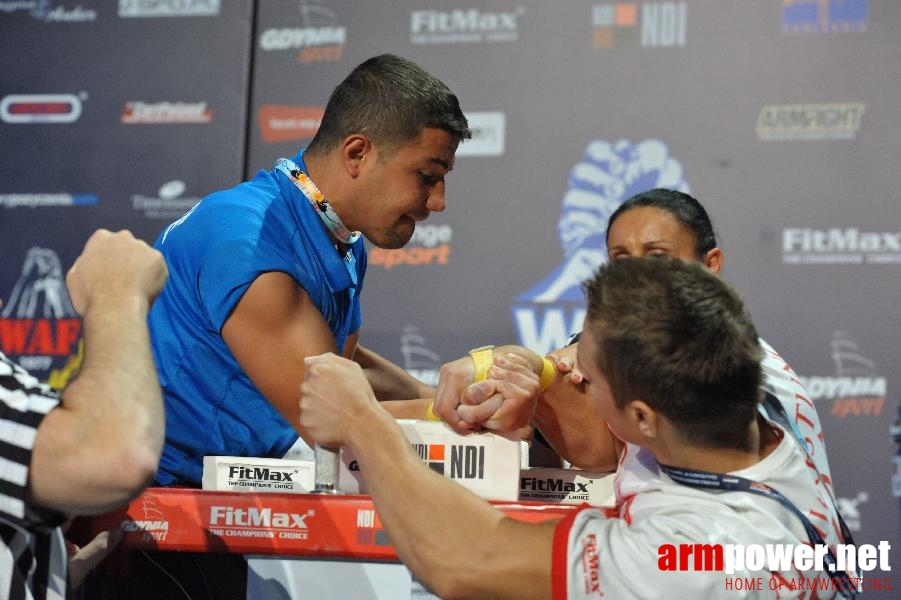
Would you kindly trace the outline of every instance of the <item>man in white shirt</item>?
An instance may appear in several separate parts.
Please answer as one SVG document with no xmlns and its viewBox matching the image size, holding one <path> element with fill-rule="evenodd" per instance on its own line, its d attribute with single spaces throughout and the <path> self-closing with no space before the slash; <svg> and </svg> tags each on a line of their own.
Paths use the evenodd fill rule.
<svg viewBox="0 0 901 600">
<path fill-rule="evenodd" d="M 380 409 L 358 366 L 332 354 L 307 359 L 308 377 L 302 388 L 302 424 L 320 444 L 349 446 L 359 459 L 377 510 L 399 555 L 418 579 L 442 598 L 667 598 L 727 596 L 730 579 L 762 579 L 762 586 L 746 592 L 748 597 L 774 598 L 807 597 L 808 591 L 796 589 L 818 581 L 820 599 L 835 597 L 848 580 L 831 580 L 822 571 L 743 567 L 730 574 L 722 570 L 668 570 L 661 560 L 665 546 L 726 545 L 778 544 L 832 546 L 842 541 L 829 488 L 814 468 L 808 467 L 807 453 L 791 432 L 759 414 L 762 350 L 754 326 L 733 288 L 700 265 L 671 259 L 626 259 L 605 265 L 587 286 L 588 310 L 578 356 L 590 397 L 615 436 L 626 443 L 617 488 L 620 520 L 588 507 L 561 523 L 526 524 L 513 519 L 423 465 L 389 415 Z M 503 359 L 505 369 L 518 373 L 520 387 L 531 385 L 536 396 L 540 382 L 532 366 Z M 685 482 L 717 481 L 721 489 L 702 489 Z M 735 489 L 735 482 L 745 482 L 751 491 Z"/>
</svg>

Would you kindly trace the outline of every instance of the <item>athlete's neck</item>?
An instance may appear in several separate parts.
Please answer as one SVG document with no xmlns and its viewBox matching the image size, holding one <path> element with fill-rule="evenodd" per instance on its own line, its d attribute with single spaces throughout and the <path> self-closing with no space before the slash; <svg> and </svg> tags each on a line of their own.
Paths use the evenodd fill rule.
<svg viewBox="0 0 901 600">
<path fill-rule="evenodd" d="M 758 415 L 749 425 L 747 430 L 748 442 L 747 449 L 729 448 L 715 448 L 682 442 L 677 448 L 674 443 L 672 451 L 657 454 L 658 462 L 672 467 L 720 473 L 727 473 L 746 469 L 758 463 L 768 456 L 779 444 L 780 437 L 762 416 Z"/>
</svg>

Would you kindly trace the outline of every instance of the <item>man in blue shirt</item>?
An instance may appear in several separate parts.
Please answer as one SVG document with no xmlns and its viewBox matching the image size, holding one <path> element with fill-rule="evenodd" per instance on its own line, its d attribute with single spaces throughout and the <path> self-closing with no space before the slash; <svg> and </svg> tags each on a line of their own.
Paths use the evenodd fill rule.
<svg viewBox="0 0 901 600">
<path fill-rule="evenodd" d="M 306 150 L 232 189 L 211 194 L 161 233 L 154 246 L 163 253 L 170 271 L 170 281 L 149 317 L 154 353 L 166 401 L 166 442 L 156 482 L 200 485 L 203 455 L 283 456 L 294 447 L 295 455 L 312 457 L 299 421 L 298 389 L 305 376 L 304 357 L 331 351 L 360 362 L 381 399 L 421 398 L 434 393 L 395 365 L 358 345 L 361 316 L 359 297 L 367 267 L 362 235 L 381 248 L 400 248 L 410 240 L 416 223 L 445 208 L 445 177 L 453 168 L 457 144 L 471 134 L 456 97 L 442 82 L 413 63 L 392 55 L 379 55 L 361 64 L 332 92 L 319 131 Z"/>
<path fill-rule="evenodd" d="M 359 362 L 380 399 L 428 398 L 435 392 L 397 366 L 358 344 L 361 322 L 360 297 L 367 268 L 363 236 L 380 248 L 401 248 L 411 239 L 416 223 L 445 208 L 445 177 L 453 168 L 457 145 L 472 135 L 455 95 L 440 80 L 408 60 L 383 54 L 361 63 L 331 92 L 318 133 L 305 150 L 233 188 L 211 194 L 162 232 L 154 245 L 164 256 L 170 273 L 169 283 L 149 314 L 149 326 L 166 409 L 166 439 L 155 483 L 201 485 L 203 455 L 215 455 L 312 457 L 307 433 L 300 427 L 299 391 L 306 374 L 304 358 L 332 351 Z M 191 598 L 244 598 L 246 563 L 241 556 L 155 552 L 131 558 L 128 584 L 159 598 L 190 593 Z M 398 416 L 418 416 L 426 410 L 422 402 L 385 403 Z"/>
</svg>

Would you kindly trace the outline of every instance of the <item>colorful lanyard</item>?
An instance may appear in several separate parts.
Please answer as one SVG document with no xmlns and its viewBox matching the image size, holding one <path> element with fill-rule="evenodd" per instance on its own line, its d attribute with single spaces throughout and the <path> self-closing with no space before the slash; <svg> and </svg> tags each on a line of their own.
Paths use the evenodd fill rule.
<svg viewBox="0 0 901 600">
<path fill-rule="evenodd" d="M 325 225 L 339 241 L 340 250 L 343 250 L 343 261 L 353 284 L 349 291 L 350 300 L 353 301 L 358 281 L 354 255 L 352 251 L 352 246 L 361 236 L 360 232 L 351 232 L 343 223 L 331 205 L 311 179 L 290 159 L 282 158 L 277 161 L 275 168 L 284 173 L 316 210 Z"/>
<path fill-rule="evenodd" d="M 308 176 L 292 160 L 282 158 L 277 161 L 275 168 L 286 174 L 292 182 L 303 194 L 317 211 L 324 223 L 340 242 L 347 245 L 353 245 L 360 237 L 360 232 L 348 230 L 323 194 Z"/>
</svg>

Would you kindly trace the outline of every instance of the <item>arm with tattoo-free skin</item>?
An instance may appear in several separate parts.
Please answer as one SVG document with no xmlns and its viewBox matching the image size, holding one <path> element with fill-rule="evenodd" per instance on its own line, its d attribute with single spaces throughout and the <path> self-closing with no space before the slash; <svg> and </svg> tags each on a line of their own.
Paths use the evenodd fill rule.
<svg viewBox="0 0 901 600">
<path fill-rule="evenodd" d="M 100 229 L 89 238 L 83 251 L 68 273 L 66 283 L 75 309 L 82 315 L 85 349 L 84 360 L 77 378 L 63 390 L 61 404 L 49 412 L 38 427 L 29 470 L 29 495 L 35 504 L 70 514 L 96 514 L 111 510 L 136 496 L 155 474 L 164 439 L 163 400 L 152 356 L 146 321 L 149 308 L 167 280 L 168 273 L 164 260 L 158 252 L 126 231 L 114 233 Z"/>
<path fill-rule="evenodd" d="M 575 365 L 576 344 L 553 351 L 549 356 L 562 374 L 567 373 L 571 376 L 557 377 L 538 399 L 531 422 L 544 436 L 551 448 L 572 465 L 581 469 L 596 471 L 615 471 L 623 444 L 613 436 L 605 421 L 597 411 L 595 403 L 590 399 L 580 373 Z"/>
<path fill-rule="evenodd" d="M 554 524 L 525 524 L 511 519 L 458 484 L 431 471 L 413 451 L 408 441 L 390 415 L 380 407 L 358 364 L 330 354 L 307 359 L 307 378 L 301 389 L 301 424 L 322 445 L 350 447 L 358 457 L 377 511 L 400 558 L 430 590 L 445 599 L 550 599 L 551 552 Z"/>
</svg>

